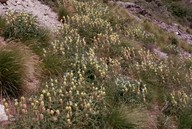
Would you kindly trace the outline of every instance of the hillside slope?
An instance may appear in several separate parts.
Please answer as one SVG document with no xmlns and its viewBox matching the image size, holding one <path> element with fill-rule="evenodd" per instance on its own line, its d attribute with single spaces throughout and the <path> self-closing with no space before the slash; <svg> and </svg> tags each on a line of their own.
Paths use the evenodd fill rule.
<svg viewBox="0 0 192 129">
<path fill-rule="evenodd" d="M 40 88 L 36 89 L 31 95 L 27 95 L 21 92 L 16 96 L 10 96 L 18 90 L 23 91 L 20 87 L 26 78 L 24 72 L 13 69 L 7 70 L 6 65 L 7 61 L 12 61 L 9 65 L 23 67 L 21 58 L 27 54 L 15 55 L 9 55 L 9 52 L 15 52 L 15 49 L 11 48 L 0 51 L 0 82 L 8 82 L 3 84 L 10 87 L 7 88 L 0 83 L 1 103 L 5 106 L 5 111 L 9 119 L 1 124 L 3 128 L 8 128 L 15 129 L 22 128 L 47 129 L 52 128 L 75 129 L 129 129 L 133 128 L 140 129 L 188 129 L 192 128 L 192 112 L 191 108 L 192 102 L 191 90 L 192 78 L 192 52 L 190 28 L 190 20 L 186 21 L 181 21 L 172 12 L 166 1 L 148 1 L 126 0 L 118 1 L 96 0 L 83 0 L 43 1 L 30 0 L 17 2 L 11 0 L 5 5 L 0 5 L 0 13 L 3 14 L 0 18 L 0 35 L 5 38 L 5 41 L 0 41 L 1 43 L 11 47 L 12 43 L 24 46 L 35 54 L 41 64 L 31 63 L 38 68 L 31 71 L 39 70 L 38 83 L 40 83 Z M 10 71 L 17 74 L 14 81 L 9 73 Z M 186 19 L 191 18 L 187 11 L 183 17 Z M 156 6 L 162 9 L 162 15 L 157 11 Z M 37 80 L 30 76 L 27 76 L 31 82 Z M 17 11 L 4 13 L 10 9 Z M 5 60 L 6 55 L 11 56 Z M 173 6 L 178 2 L 172 2 Z M 26 12 L 21 14 L 20 10 Z M 31 62 L 31 57 L 27 59 Z M 182 25 L 186 22 L 186 26 Z"/>
</svg>

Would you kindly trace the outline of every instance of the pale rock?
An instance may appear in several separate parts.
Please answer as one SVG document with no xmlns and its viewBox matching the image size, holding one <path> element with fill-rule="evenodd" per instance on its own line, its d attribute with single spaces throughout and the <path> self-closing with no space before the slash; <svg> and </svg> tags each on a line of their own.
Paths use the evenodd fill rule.
<svg viewBox="0 0 192 129">
<path fill-rule="evenodd" d="M 4 106 L 0 104 L 0 122 L 3 121 L 7 121 L 8 119 L 8 117 L 5 112 Z"/>
</svg>

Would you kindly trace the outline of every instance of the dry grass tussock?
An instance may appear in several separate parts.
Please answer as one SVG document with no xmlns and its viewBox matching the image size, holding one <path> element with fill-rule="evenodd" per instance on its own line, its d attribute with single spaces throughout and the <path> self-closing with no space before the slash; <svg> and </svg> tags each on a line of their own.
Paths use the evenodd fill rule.
<svg viewBox="0 0 192 129">
<path fill-rule="evenodd" d="M 8 92 L 7 93 L 6 88 L 2 90 L 0 88 L 1 94 L 2 96 L 17 97 L 25 95 L 29 95 L 33 93 L 38 89 L 39 85 L 39 80 L 41 71 L 39 65 L 40 65 L 40 61 L 37 55 L 36 55 L 27 47 L 19 43 L 14 43 L 16 42 L 11 41 L 7 43 L 1 39 L 0 42 L 0 52 L 3 56 L 0 57 L 6 57 L 0 59 L 1 64 L 0 71 L 0 82 L 2 83 L 1 87 L 5 87 L 3 86 L 7 85 L 11 86 L 8 88 L 10 88 Z M 3 76 L 7 75 L 6 78 Z M 15 92 L 14 90 L 18 91 L 19 92 Z M 8 83 L 3 83 L 3 82 L 7 82 Z"/>
</svg>

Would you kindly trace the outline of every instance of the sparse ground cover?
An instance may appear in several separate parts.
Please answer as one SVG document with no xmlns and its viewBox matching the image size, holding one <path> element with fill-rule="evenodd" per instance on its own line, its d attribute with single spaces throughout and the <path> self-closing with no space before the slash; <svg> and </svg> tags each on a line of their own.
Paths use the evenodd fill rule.
<svg viewBox="0 0 192 129">
<path fill-rule="evenodd" d="M 160 128 L 191 128 L 191 108 L 192 60 L 189 56 L 184 58 L 179 55 L 181 49 L 191 53 L 190 46 L 182 47 L 186 43 L 174 37 L 174 35 L 164 31 L 147 21 L 139 21 L 130 15 L 122 8 L 120 14 L 117 7 L 104 1 L 90 0 L 92 1 L 80 0 L 64 0 L 62 5 L 55 1 L 43 1 L 56 7 L 60 6 L 61 10 L 55 10 L 59 15 L 62 22 L 62 27 L 58 28 L 50 39 L 49 33 L 37 25 L 37 21 L 30 15 L 23 13 L 14 14 L 13 17 L 11 13 L 6 17 L 0 19 L 0 31 L 1 35 L 8 39 L 14 39 L 14 43 L 25 47 L 12 47 L 11 43 L 7 42 L 5 47 L 0 48 L 0 76 L 0 90 L 4 98 L 2 102 L 5 106 L 5 110 L 10 119 L 10 123 L 3 127 L 13 129 L 24 128 L 45 129 L 43 128 L 96 129 L 101 129 Z M 28 79 L 40 81 L 34 86 L 38 86 L 31 96 L 21 93 L 27 89 L 20 88 L 26 80 L 26 72 L 33 66 L 32 72 L 37 72 L 37 78 L 29 75 Z M 158 48 L 168 54 L 168 58 L 163 59 L 153 53 L 153 48 Z M 28 60 L 34 53 L 36 58 L 31 67 L 25 67 L 30 65 L 22 62 L 29 53 Z M 26 46 L 25 53 L 21 54 L 16 51 L 22 51 Z M 13 67 L 7 67 L 6 63 Z M 7 85 L 12 88 L 7 89 Z"/>
</svg>

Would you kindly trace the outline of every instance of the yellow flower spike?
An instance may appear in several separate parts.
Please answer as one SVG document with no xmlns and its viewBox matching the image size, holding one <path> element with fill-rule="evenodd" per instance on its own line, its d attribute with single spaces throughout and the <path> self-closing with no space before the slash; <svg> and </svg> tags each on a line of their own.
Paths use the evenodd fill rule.
<svg viewBox="0 0 192 129">
<path fill-rule="evenodd" d="M 76 94 L 79 95 L 79 91 L 77 89 Z"/>
<path fill-rule="evenodd" d="M 7 101 L 5 100 L 7 99 L 3 98 L 3 103 Z"/>
<path fill-rule="evenodd" d="M 9 104 L 6 102 L 4 102 L 5 109 L 6 108 L 8 108 Z"/>
<path fill-rule="evenodd" d="M 21 99 L 21 101 L 25 101 L 25 97 L 22 96 Z"/>
<path fill-rule="evenodd" d="M 44 99 L 44 94 L 41 94 L 40 97 L 42 99 Z"/>
<path fill-rule="evenodd" d="M 56 122 L 58 119 L 56 116 L 53 116 L 52 119 L 52 121 Z"/>
<path fill-rule="evenodd" d="M 56 114 L 59 115 L 60 115 L 60 111 L 58 110 L 56 110 Z"/>
<path fill-rule="evenodd" d="M 61 88 L 59 91 L 60 95 L 62 92 Z"/>
<path fill-rule="evenodd" d="M 48 88 L 49 88 L 48 83 L 46 81 L 45 87 Z M 45 90 L 47 90 L 46 88 Z"/>
<path fill-rule="evenodd" d="M 48 98 L 49 102 L 52 102 L 52 98 L 50 97 Z"/>
<path fill-rule="evenodd" d="M 87 108 L 89 108 L 91 107 L 90 103 L 87 103 L 86 107 L 87 105 Z"/>
<path fill-rule="evenodd" d="M 76 86 L 74 84 L 73 89 L 76 90 Z"/>
<path fill-rule="evenodd" d="M 71 72 L 70 75 L 70 77 L 73 77 L 73 72 Z"/>
<path fill-rule="evenodd" d="M 56 91 L 53 90 L 53 91 L 54 96 L 58 96 L 57 95 Z"/>
<path fill-rule="evenodd" d="M 73 90 L 73 88 L 71 88 L 70 92 L 69 90 L 69 94 L 72 95 L 72 91 L 71 90 Z"/>
<path fill-rule="evenodd" d="M 17 107 L 19 105 L 18 101 L 17 103 L 16 101 L 14 105 Z"/>
<path fill-rule="evenodd" d="M 71 125 L 72 124 L 71 119 L 67 119 L 67 123 Z"/>
<path fill-rule="evenodd" d="M 51 94 L 49 92 L 48 91 L 46 95 L 47 95 L 48 98 Z"/>
<path fill-rule="evenodd" d="M 40 102 L 38 100 L 34 100 L 34 103 L 37 104 Z"/>
<path fill-rule="evenodd" d="M 63 85 L 65 86 L 67 84 L 65 80 L 64 79 Z"/>
<path fill-rule="evenodd" d="M 32 103 L 31 102 L 31 106 L 34 106 L 36 104 Z"/>
<path fill-rule="evenodd" d="M 74 105 L 76 108 L 78 106 L 76 102 Z"/>
<path fill-rule="evenodd" d="M 9 109 L 7 108 L 5 108 L 5 112 L 8 116 L 9 114 Z"/>
<path fill-rule="evenodd" d="M 72 109 L 71 106 L 66 106 L 66 108 L 64 108 L 68 111 L 72 111 L 70 110 Z"/>
<path fill-rule="evenodd" d="M 52 110 L 50 110 L 50 114 L 53 115 L 54 115 L 54 111 Z"/>
<path fill-rule="evenodd" d="M 40 106 L 44 106 L 44 101 L 41 101 L 40 104 Z"/>
</svg>

